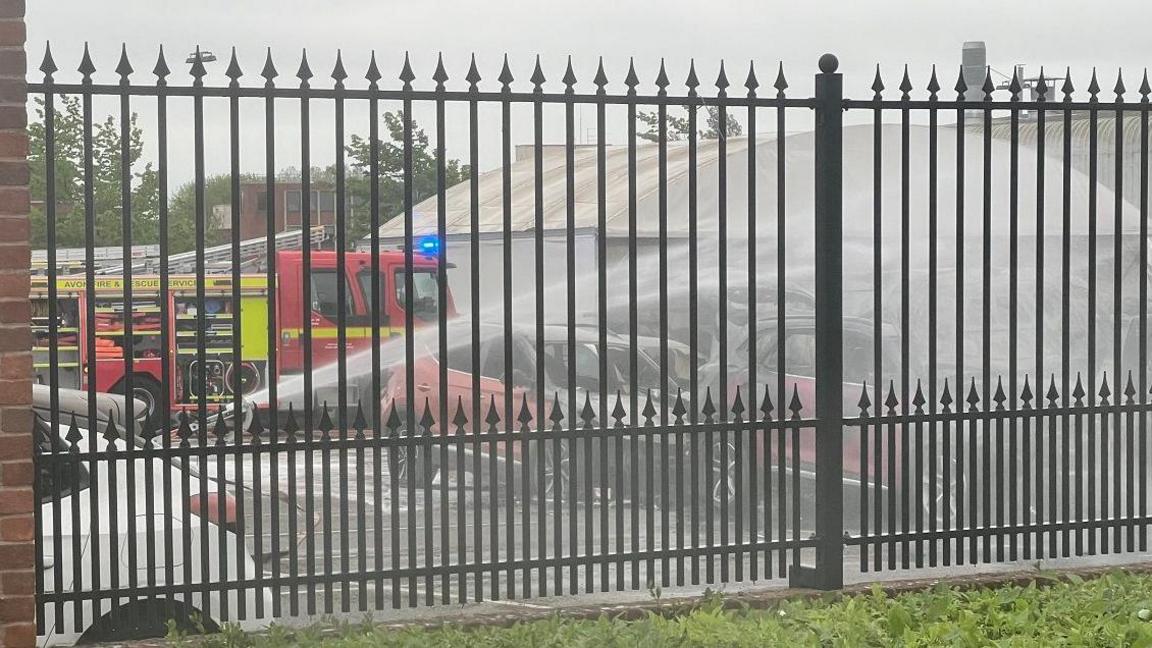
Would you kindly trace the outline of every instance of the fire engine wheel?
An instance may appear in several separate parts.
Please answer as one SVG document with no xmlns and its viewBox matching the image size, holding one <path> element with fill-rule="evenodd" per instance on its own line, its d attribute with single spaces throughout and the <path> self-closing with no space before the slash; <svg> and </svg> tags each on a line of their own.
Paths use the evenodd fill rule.
<svg viewBox="0 0 1152 648">
<path fill-rule="evenodd" d="M 143 421 L 147 432 L 151 432 L 159 428 L 163 422 L 160 421 L 161 411 L 161 388 L 158 382 L 151 378 L 143 376 L 133 376 L 132 393 L 135 400 L 144 404 L 146 408 L 146 415 Z M 126 385 L 123 380 L 110 391 L 119 394 L 124 394 Z"/>
<path fill-rule="evenodd" d="M 571 477 L 571 462 L 569 441 L 561 440 L 558 449 L 553 441 L 536 442 L 533 446 L 523 475 L 517 475 L 516 489 L 522 496 L 524 491 L 524 479 L 528 480 L 528 491 L 533 498 L 551 501 L 559 494 L 563 498 L 578 496 L 570 491 Z"/>
<path fill-rule="evenodd" d="M 428 460 L 426 448 L 421 445 L 416 444 L 395 446 L 392 450 L 393 462 L 392 466 L 394 474 L 401 485 L 406 484 L 411 478 L 415 485 L 421 486 L 431 483 L 435 475 L 436 468 L 433 463 Z"/>
</svg>

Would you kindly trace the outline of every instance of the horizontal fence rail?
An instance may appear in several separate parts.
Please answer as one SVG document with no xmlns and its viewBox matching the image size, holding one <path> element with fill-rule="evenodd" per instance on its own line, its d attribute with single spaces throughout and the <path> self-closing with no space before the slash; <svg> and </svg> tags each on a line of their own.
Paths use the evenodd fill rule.
<svg viewBox="0 0 1152 648">
<path fill-rule="evenodd" d="M 722 66 L 706 92 L 693 64 L 676 85 L 661 62 L 651 91 L 630 63 L 617 93 L 601 60 L 589 87 L 568 64 L 556 85 L 537 58 L 526 86 L 506 61 L 491 80 L 471 61 L 459 90 L 440 59 L 425 90 L 406 55 L 396 80 L 386 81 L 375 58 L 354 84 L 339 54 L 322 84 L 304 54 L 287 84 L 269 52 L 255 84 L 232 52 L 222 86 L 209 82 L 212 55 L 196 50 L 186 76 L 172 72 L 162 50 L 148 77 L 121 51 L 114 84 L 102 83 L 86 46 L 76 82 L 64 81 L 49 50 L 32 84 L 33 236 L 46 251 L 32 290 L 35 368 L 39 633 L 61 640 L 163 635 L 159 620 L 259 628 L 276 619 L 494 600 L 791 579 L 791 584 L 839 589 L 847 570 L 880 571 L 1146 551 L 1148 517 L 1148 80 L 1132 99 L 1118 78 L 1113 100 L 1103 100 L 1096 77 L 1080 100 L 1070 81 L 1012 79 L 1005 89 L 961 73 L 954 100 L 944 97 L 934 68 L 920 100 L 906 71 L 892 100 L 877 69 L 871 99 L 844 99 L 835 57 L 821 58 L 814 97 L 790 97 L 782 66 L 767 89 L 750 64 L 738 91 Z M 96 250 L 119 246 L 114 262 Z"/>
</svg>

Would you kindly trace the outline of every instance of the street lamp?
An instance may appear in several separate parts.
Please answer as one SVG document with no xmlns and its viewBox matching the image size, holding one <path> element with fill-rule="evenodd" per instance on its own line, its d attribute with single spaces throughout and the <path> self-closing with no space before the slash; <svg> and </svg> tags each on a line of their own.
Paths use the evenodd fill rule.
<svg viewBox="0 0 1152 648">
<path fill-rule="evenodd" d="M 202 64 L 216 61 L 217 57 L 211 51 L 205 50 L 204 51 L 194 52 L 189 55 L 185 62 L 191 64 L 195 63 L 198 57 Z"/>
</svg>

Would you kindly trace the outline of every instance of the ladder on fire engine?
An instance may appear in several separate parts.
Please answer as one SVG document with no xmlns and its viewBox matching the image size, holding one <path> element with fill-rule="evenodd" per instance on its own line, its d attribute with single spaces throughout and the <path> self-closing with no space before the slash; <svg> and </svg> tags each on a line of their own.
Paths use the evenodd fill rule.
<svg viewBox="0 0 1152 648">
<path fill-rule="evenodd" d="M 266 236 L 240 241 L 239 248 L 241 263 L 240 271 L 251 272 L 260 270 L 267 259 L 268 249 Z M 231 271 L 232 242 L 221 245 L 205 248 L 203 252 L 205 268 L 207 272 Z M 169 256 L 167 260 L 168 273 L 183 274 L 195 272 L 197 254 L 194 250 Z M 275 251 L 300 249 L 303 236 L 302 230 L 292 230 L 275 235 Z M 135 260 L 132 266 L 132 274 L 158 274 L 160 267 L 161 259 L 157 256 Z M 316 249 L 331 238 L 330 228 L 323 225 L 312 226 L 310 233 L 310 246 Z M 123 265 L 96 268 L 95 275 L 114 275 L 123 274 L 124 270 Z"/>
</svg>

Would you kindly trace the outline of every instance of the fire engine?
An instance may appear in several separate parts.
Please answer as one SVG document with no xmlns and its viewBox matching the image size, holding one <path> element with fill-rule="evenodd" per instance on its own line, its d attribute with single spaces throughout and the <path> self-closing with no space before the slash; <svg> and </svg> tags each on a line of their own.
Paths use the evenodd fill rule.
<svg viewBox="0 0 1152 648">
<path fill-rule="evenodd" d="M 245 396 L 262 390 L 268 383 L 305 371 L 307 350 L 303 341 L 305 317 L 311 322 L 311 365 L 315 370 L 338 360 L 338 323 L 341 312 L 338 289 L 337 251 L 311 250 L 309 277 L 304 274 L 304 252 L 290 249 L 276 251 L 275 291 L 270 291 L 268 273 L 206 274 L 201 285 L 194 274 L 170 274 L 166 291 L 162 292 L 158 275 L 132 275 L 132 304 L 125 305 L 123 276 L 96 275 L 90 288 L 85 275 L 56 277 L 55 340 L 51 326 L 47 277 L 32 277 L 34 367 L 39 383 L 49 383 L 51 367 L 49 349 L 56 346 L 59 386 L 123 394 L 129 365 L 124 354 L 131 352 L 132 386 L 137 398 L 148 405 L 151 419 L 158 424 L 164 383 L 170 385 L 169 412 L 198 408 L 202 401 L 211 412 L 232 402 L 238 388 Z M 372 258 L 369 252 L 346 252 L 344 270 L 346 289 L 343 309 L 347 354 L 370 349 L 372 342 Z M 405 252 L 390 250 L 379 253 L 380 337 L 403 335 L 405 328 Z M 434 246 L 423 243 L 412 253 L 413 319 L 416 326 L 438 319 L 439 276 Z M 269 326 L 274 312 L 276 349 L 269 349 Z M 268 376 L 270 352 L 275 352 L 277 376 Z M 304 304 L 304 280 L 309 281 L 311 304 Z M 239 280 L 240 303 L 233 301 L 233 282 Z M 240 357 L 234 357 L 234 333 L 239 332 Z M 443 306 L 449 316 L 455 312 L 450 295 Z M 168 375 L 164 375 L 162 357 L 168 353 Z M 131 318 L 131 345 L 124 325 Z M 204 301 L 197 302 L 198 286 L 203 288 Z M 201 342 L 204 347 L 203 364 L 200 360 Z M 162 346 L 165 331 L 169 345 Z"/>
</svg>

